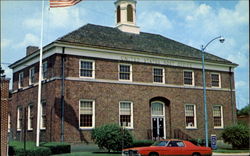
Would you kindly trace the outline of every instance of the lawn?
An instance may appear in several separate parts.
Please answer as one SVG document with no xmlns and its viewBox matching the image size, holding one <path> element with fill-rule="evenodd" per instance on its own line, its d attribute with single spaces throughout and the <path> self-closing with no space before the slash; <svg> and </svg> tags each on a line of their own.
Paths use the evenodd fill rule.
<svg viewBox="0 0 250 156">
<path fill-rule="evenodd" d="M 103 151 L 99 149 L 97 145 L 93 144 L 72 144 L 71 147 L 71 153 L 65 154 L 53 155 L 56 156 L 119 156 L 122 154 L 119 152 L 114 152 L 108 153 L 107 151 Z"/>
<path fill-rule="evenodd" d="M 249 149 L 243 149 L 239 150 L 235 149 L 237 150 L 233 149 L 215 149 L 217 150 L 213 150 L 213 152 L 218 153 L 249 153 L 250 151 Z"/>
<path fill-rule="evenodd" d="M 113 153 L 112 151 L 111 153 L 105 152 L 73 152 L 68 154 L 53 155 L 56 156 L 121 156 L 121 153 L 115 152 Z"/>
</svg>

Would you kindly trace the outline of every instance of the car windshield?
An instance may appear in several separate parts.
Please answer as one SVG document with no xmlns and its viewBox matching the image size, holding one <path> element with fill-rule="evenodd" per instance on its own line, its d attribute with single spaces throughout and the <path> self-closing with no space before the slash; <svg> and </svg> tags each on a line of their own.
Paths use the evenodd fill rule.
<svg viewBox="0 0 250 156">
<path fill-rule="evenodd" d="M 169 141 L 157 141 L 151 146 L 166 146 L 167 145 Z"/>
</svg>

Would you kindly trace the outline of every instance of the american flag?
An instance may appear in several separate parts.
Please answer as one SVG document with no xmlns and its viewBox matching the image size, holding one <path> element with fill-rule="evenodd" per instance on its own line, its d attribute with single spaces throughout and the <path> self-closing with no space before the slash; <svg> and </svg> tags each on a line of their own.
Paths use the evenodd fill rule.
<svg viewBox="0 0 250 156">
<path fill-rule="evenodd" d="M 72 6 L 80 2 L 82 0 L 50 0 L 50 8 L 63 7 L 65 7 Z"/>
</svg>

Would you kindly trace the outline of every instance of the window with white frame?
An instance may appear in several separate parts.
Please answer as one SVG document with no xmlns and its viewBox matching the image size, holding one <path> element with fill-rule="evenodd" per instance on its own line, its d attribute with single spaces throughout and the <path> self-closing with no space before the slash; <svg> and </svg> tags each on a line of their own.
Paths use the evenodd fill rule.
<svg viewBox="0 0 250 156">
<path fill-rule="evenodd" d="M 79 122 L 80 122 L 79 124 L 80 128 L 94 128 L 95 124 L 95 105 L 93 100 L 80 100 L 80 118 Z"/>
<path fill-rule="evenodd" d="M 218 73 L 212 73 L 211 76 L 211 83 L 212 87 L 220 87 L 220 74 Z"/>
<path fill-rule="evenodd" d="M 153 70 L 153 76 L 154 82 L 159 83 L 164 83 L 164 78 L 165 80 L 164 75 L 164 68 L 156 67 L 154 67 Z"/>
<path fill-rule="evenodd" d="M 164 107 L 163 103 L 159 102 L 154 102 L 153 101 L 151 110 L 152 112 L 151 111 L 152 116 L 163 116 L 164 114 Z"/>
<path fill-rule="evenodd" d="M 33 130 L 33 123 L 32 125 L 33 121 L 33 118 L 34 114 L 33 105 L 31 104 L 29 105 L 28 106 L 28 130 Z"/>
<path fill-rule="evenodd" d="M 192 71 L 187 71 L 187 70 L 183 72 L 184 76 L 184 85 L 192 85 L 193 87 L 194 83 L 194 72 Z"/>
<path fill-rule="evenodd" d="M 43 64 L 42 67 L 43 65 L 42 72 L 43 70 L 42 75 L 43 79 L 47 79 L 48 77 L 48 64 L 46 60 L 44 63 L 43 61 Z"/>
<path fill-rule="evenodd" d="M 10 132 L 11 128 L 11 122 L 10 118 L 10 116 L 11 118 L 10 113 L 8 113 L 8 132 Z"/>
<path fill-rule="evenodd" d="M 198 127 L 196 125 L 196 109 L 195 105 L 191 104 L 186 104 L 185 107 L 185 116 L 186 124 L 186 128 L 194 128 Z"/>
<path fill-rule="evenodd" d="M 35 83 L 35 69 L 33 66 L 31 69 L 30 67 L 29 74 L 29 85 L 30 85 Z"/>
<path fill-rule="evenodd" d="M 95 66 L 94 61 L 88 60 L 80 60 L 80 77 L 94 78 L 96 76 L 94 76 L 95 74 L 94 70 Z"/>
<path fill-rule="evenodd" d="M 126 64 L 119 64 L 119 80 L 126 80 L 131 81 L 132 79 L 132 65 Z"/>
<path fill-rule="evenodd" d="M 129 128 L 133 128 L 133 106 L 132 102 L 123 101 L 119 103 L 119 111 L 120 117 L 119 115 L 120 120 L 120 124 L 122 127 Z"/>
<path fill-rule="evenodd" d="M 18 88 L 20 88 L 24 87 L 24 73 L 22 72 L 20 72 L 19 75 Z"/>
<path fill-rule="evenodd" d="M 22 108 L 23 107 L 19 106 L 17 108 L 17 130 L 20 131 L 22 127 Z"/>
<path fill-rule="evenodd" d="M 218 105 L 217 106 L 213 106 L 213 114 L 214 124 L 214 128 L 223 128 L 223 113 L 222 106 Z"/>
<path fill-rule="evenodd" d="M 40 129 L 46 129 L 46 121 L 47 123 L 46 114 L 46 101 L 42 101 L 41 106 L 41 118 Z"/>
</svg>

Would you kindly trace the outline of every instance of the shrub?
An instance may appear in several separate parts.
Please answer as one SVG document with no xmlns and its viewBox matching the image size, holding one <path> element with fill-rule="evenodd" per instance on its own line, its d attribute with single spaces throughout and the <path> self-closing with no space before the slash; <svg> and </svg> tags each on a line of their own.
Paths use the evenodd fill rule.
<svg viewBox="0 0 250 156">
<path fill-rule="evenodd" d="M 155 142 L 153 140 L 134 140 L 131 147 L 141 147 L 146 146 L 150 146 Z"/>
<path fill-rule="evenodd" d="M 133 140 L 132 136 L 128 130 L 126 129 L 122 129 L 119 125 L 115 124 L 108 124 L 100 127 L 96 128 L 92 131 L 92 138 L 101 150 L 102 149 L 107 149 L 110 153 L 111 149 L 113 151 L 120 151 L 124 148 L 130 147 L 132 144 Z"/>
<path fill-rule="evenodd" d="M 13 141 L 14 142 L 10 142 L 9 149 L 9 155 L 22 156 L 46 156 L 51 155 L 51 152 L 49 148 L 45 147 L 36 147 L 34 142 L 27 142 L 26 145 L 26 150 L 24 150 L 24 146 L 23 142 Z"/>
<path fill-rule="evenodd" d="M 71 152 L 71 148 L 70 144 L 66 143 L 58 142 L 50 142 L 46 143 L 41 143 L 41 146 L 49 148 L 51 150 L 51 154 L 58 154 L 65 153 L 69 153 Z"/>
<path fill-rule="evenodd" d="M 249 145 L 249 138 L 250 140 L 249 133 L 249 128 L 247 126 L 240 124 L 236 125 L 235 125 L 227 127 L 223 130 L 222 135 L 223 140 L 227 143 L 232 144 L 232 145 L 234 149 L 237 148 L 237 149 L 242 148 L 247 148 Z"/>
<path fill-rule="evenodd" d="M 206 146 L 206 142 L 205 139 L 201 139 L 200 138 L 196 139 L 191 139 L 187 140 L 189 141 L 195 145 L 200 146 Z M 211 141 L 212 140 L 208 139 L 208 146 L 211 147 Z"/>
</svg>

